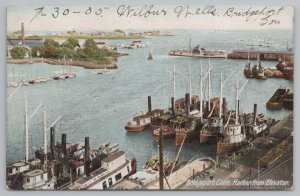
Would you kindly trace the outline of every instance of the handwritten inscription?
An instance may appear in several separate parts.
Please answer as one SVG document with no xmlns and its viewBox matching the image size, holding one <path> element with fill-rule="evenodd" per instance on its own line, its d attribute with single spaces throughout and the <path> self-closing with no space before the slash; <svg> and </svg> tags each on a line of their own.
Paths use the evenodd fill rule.
<svg viewBox="0 0 300 196">
<path fill-rule="evenodd" d="M 122 5 L 115 7 L 93 7 L 89 6 L 85 8 L 80 7 L 80 10 L 71 9 L 66 7 L 67 6 L 59 7 L 59 6 L 47 9 L 43 6 L 34 9 L 34 14 L 31 20 L 32 23 L 37 17 L 44 17 L 49 16 L 55 19 L 62 17 L 71 15 L 80 14 L 84 16 L 91 15 L 102 17 L 109 12 L 104 10 L 110 10 L 111 14 L 115 14 L 119 17 L 124 17 L 128 18 L 137 17 L 144 18 L 159 17 L 163 17 L 168 16 L 178 18 L 189 18 L 198 16 L 202 16 L 217 17 L 221 19 L 227 20 L 231 18 L 240 18 L 246 22 L 257 22 L 260 26 L 271 25 L 277 25 L 281 23 L 278 16 L 283 12 L 284 8 L 283 6 L 278 8 L 271 8 L 266 6 L 262 8 L 258 9 L 251 6 L 245 9 L 245 8 L 236 7 L 218 8 L 213 5 L 208 5 L 201 7 L 197 7 L 193 6 L 185 5 L 174 6 L 173 8 L 169 6 L 164 8 L 163 6 L 147 5 L 139 6 Z"/>
<path fill-rule="evenodd" d="M 117 12 L 118 16 L 133 17 L 142 17 L 146 18 L 150 16 L 165 16 L 167 13 L 168 12 L 164 9 L 158 9 L 154 8 L 154 5 L 149 5 L 151 6 L 145 5 L 140 8 L 133 8 L 130 6 L 122 5 L 117 8 Z"/>
<path fill-rule="evenodd" d="M 78 14 L 89 15 L 93 14 L 102 17 L 102 14 L 104 10 L 108 10 L 109 9 L 108 7 L 98 8 L 87 7 L 85 10 L 72 10 L 68 8 L 54 7 L 53 9 L 49 11 L 49 14 L 55 19 L 59 17 L 60 16 L 65 16 L 73 14 Z M 49 15 L 45 12 L 45 6 L 34 9 L 34 10 L 36 13 L 32 19 L 31 18 L 31 22 L 39 16 L 45 16 Z"/>
<path fill-rule="evenodd" d="M 217 16 L 218 14 L 217 9 L 213 6 L 209 5 L 204 8 L 205 9 L 198 8 L 193 11 L 191 10 L 189 6 L 177 6 L 174 10 L 175 15 L 176 13 L 177 18 L 182 17 L 187 18 L 188 16 L 199 15 L 206 15 Z"/>
<path fill-rule="evenodd" d="M 261 10 L 257 9 L 254 9 L 251 7 L 245 11 L 243 10 L 237 10 L 236 8 L 232 7 L 228 8 L 224 14 L 223 16 L 226 17 L 241 17 L 245 18 L 246 22 L 253 20 L 256 21 L 259 19 L 260 21 L 260 26 L 263 26 L 267 24 L 269 25 L 276 24 L 280 24 L 280 22 L 281 21 L 272 19 L 272 16 L 278 16 L 284 9 L 283 5 L 282 7 L 281 7 L 277 9 L 270 9 L 267 7 L 262 8 Z"/>
</svg>

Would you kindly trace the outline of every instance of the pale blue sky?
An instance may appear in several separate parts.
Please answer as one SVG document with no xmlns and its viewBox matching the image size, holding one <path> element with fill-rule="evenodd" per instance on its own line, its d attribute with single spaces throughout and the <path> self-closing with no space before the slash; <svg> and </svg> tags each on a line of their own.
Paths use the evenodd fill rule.
<svg viewBox="0 0 300 196">
<path fill-rule="evenodd" d="M 23 21 L 27 31 L 64 31 L 73 29 L 88 30 L 101 30 L 124 29 L 206 29 L 210 28 L 215 29 L 255 29 L 278 28 L 292 28 L 293 24 L 294 8 L 286 5 L 280 13 L 270 17 L 269 22 L 273 20 L 280 21 L 280 23 L 276 24 L 260 26 L 262 15 L 255 20 L 256 16 L 252 16 L 247 23 L 245 17 L 223 17 L 223 15 L 229 7 L 235 7 L 235 10 L 242 11 L 248 10 L 251 6 L 223 6 L 214 5 L 219 13 L 220 16 L 202 15 L 183 17 L 185 12 L 182 12 L 181 17 L 177 18 L 174 12 L 175 5 L 169 6 L 155 5 L 155 10 L 160 10 L 164 9 L 168 12 L 166 16 L 152 16 L 147 18 L 141 17 L 118 17 L 116 9 L 117 11 L 118 6 L 91 6 L 91 14 L 85 15 L 84 13 L 89 10 L 89 5 L 83 6 L 59 6 L 59 14 L 57 18 L 53 18 L 52 14 L 56 15 L 55 8 L 57 6 L 46 6 L 43 11 L 47 16 L 38 16 L 31 21 L 38 11 L 33 10 L 42 6 L 36 5 L 38 6 L 12 6 L 7 8 L 7 30 L 10 31 L 20 30 L 20 25 Z M 190 11 L 194 11 L 198 8 L 203 9 L 207 6 L 206 5 L 190 6 Z M 102 16 L 94 14 L 98 9 L 107 7 L 109 8 L 102 11 Z M 265 6 L 252 6 L 251 10 L 261 9 Z M 268 7 L 267 10 L 270 9 L 278 10 L 281 6 L 276 6 L 272 7 Z M 138 9 L 143 6 L 135 6 L 131 8 Z M 72 13 L 77 11 L 81 13 Z M 66 15 L 63 15 L 64 10 Z"/>
</svg>

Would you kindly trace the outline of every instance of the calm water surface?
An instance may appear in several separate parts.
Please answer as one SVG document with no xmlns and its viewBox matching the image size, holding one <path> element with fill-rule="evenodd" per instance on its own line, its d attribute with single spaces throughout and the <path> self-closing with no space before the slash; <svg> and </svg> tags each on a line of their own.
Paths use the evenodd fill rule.
<svg viewBox="0 0 300 196">
<path fill-rule="evenodd" d="M 95 148 L 107 141 L 119 144 L 119 148 L 125 151 L 129 156 L 137 158 L 139 170 L 151 155 L 158 153 L 158 144 L 152 140 L 152 133 L 148 131 L 137 133 L 128 133 L 123 129 L 126 123 L 135 113 L 147 110 L 147 96 L 152 95 L 152 108 L 169 108 L 172 89 L 172 79 L 169 73 L 176 64 L 177 76 L 177 97 L 183 97 L 187 90 L 188 63 L 191 65 L 192 79 L 192 94 L 199 94 L 199 84 L 200 64 L 202 63 L 205 72 L 208 67 L 208 59 L 177 57 L 167 56 L 169 50 L 188 46 L 189 39 L 192 38 L 192 46 L 198 45 L 208 49 L 222 50 L 245 49 L 247 43 L 254 39 L 264 39 L 272 41 L 271 48 L 260 48 L 267 50 L 285 50 L 287 41 L 292 42 L 292 32 L 287 30 L 259 31 L 232 31 L 190 30 L 186 31 L 173 29 L 172 33 L 176 36 L 164 37 L 152 37 L 143 41 L 148 47 L 141 49 L 125 50 L 118 50 L 129 54 L 129 56 L 119 58 L 118 67 L 113 73 L 105 75 L 96 75 L 93 70 L 89 70 L 78 67 L 72 67 L 77 73 L 77 77 L 64 80 L 51 81 L 20 88 L 7 102 L 7 163 L 22 159 L 24 155 L 23 135 L 24 129 L 24 89 L 27 89 L 29 115 L 41 102 L 44 106 L 34 115 L 29 124 L 30 152 L 33 157 L 34 150 L 42 146 L 43 128 L 43 117 L 42 111 L 47 110 L 48 124 L 52 123 L 59 115 L 63 116 L 56 125 L 56 141 L 61 142 L 61 133 L 67 133 L 68 142 L 84 141 L 84 137 L 89 136 L 91 147 Z M 293 82 L 282 79 L 269 79 L 264 81 L 256 80 L 250 80 L 241 95 L 241 111 L 246 112 L 252 112 L 254 103 L 258 103 L 258 112 L 269 115 L 277 119 L 281 119 L 291 111 L 283 110 L 274 112 L 267 110 L 265 104 L 279 86 L 293 88 Z M 219 96 L 220 71 L 227 77 L 230 73 L 235 72 L 224 87 L 224 97 L 226 97 L 230 107 L 234 109 L 235 76 L 239 77 L 240 85 L 246 81 L 243 71 L 246 60 L 211 59 L 212 71 L 212 96 Z M 53 71 L 63 70 L 63 66 L 40 63 L 36 63 L 31 65 L 7 65 L 7 81 L 9 81 L 54 75 Z M 209 156 L 215 155 L 210 148 L 193 143 L 183 147 L 180 159 L 190 159 L 194 157 Z M 175 146 L 175 139 L 167 139 L 165 143 L 165 154 L 171 158 L 175 157 L 179 148 Z M 129 44 L 132 40 L 104 40 L 108 43 L 115 44 Z M 276 62 L 262 62 L 264 67 L 275 67 Z M 10 87 L 6 89 L 8 97 L 15 89 Z M 154 60 L 147 61 L 149 51 L 153 54 Z"/>
</svg>

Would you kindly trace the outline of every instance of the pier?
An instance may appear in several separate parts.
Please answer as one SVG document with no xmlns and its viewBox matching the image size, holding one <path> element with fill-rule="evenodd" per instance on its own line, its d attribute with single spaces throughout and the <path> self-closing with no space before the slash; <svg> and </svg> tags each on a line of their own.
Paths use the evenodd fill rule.
<svg viewBox="0 0 300 196">
<path fill-rule="evenodd" d="M 280 59 L 286 61 L 291 61 L 293 54 L 293 52 L 287 51 L 268 51 L 250 50 L 234 50 L 228 54 L 227 57 L 229 59 L 248 59 L 248 52 L 249 54 L 249 59 L 254 60 L 256 60 L 259 55 L 260 60 L 275 61 L 279 61 Z"/>
</svg>

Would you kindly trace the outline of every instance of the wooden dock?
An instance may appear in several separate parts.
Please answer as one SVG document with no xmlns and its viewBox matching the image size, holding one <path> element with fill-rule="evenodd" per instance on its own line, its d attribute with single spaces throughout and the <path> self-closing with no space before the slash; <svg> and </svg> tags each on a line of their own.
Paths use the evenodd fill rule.
<svg viewBox="0 0 300 196">
<path fill-rule="evenodd" d="M 167 177 L 168 182 L 168 184 L 164 178 L 164 188 L 165 190 L 172 189 L 170 190 L 178 189 L 184 186 L 189 179 L 191 179 L 200 173 L 210 169 L 214 167 L 215 165 L 216 164 L 212 161 L 214 160 L 199 158 L 189 163 L 180 169 L 174 172 Z M 153 183 L 146 186 L 145 189 L 152 190 L 158 190 L 159 188 L 159 183 L 158 181 Z"/>
</svg>

